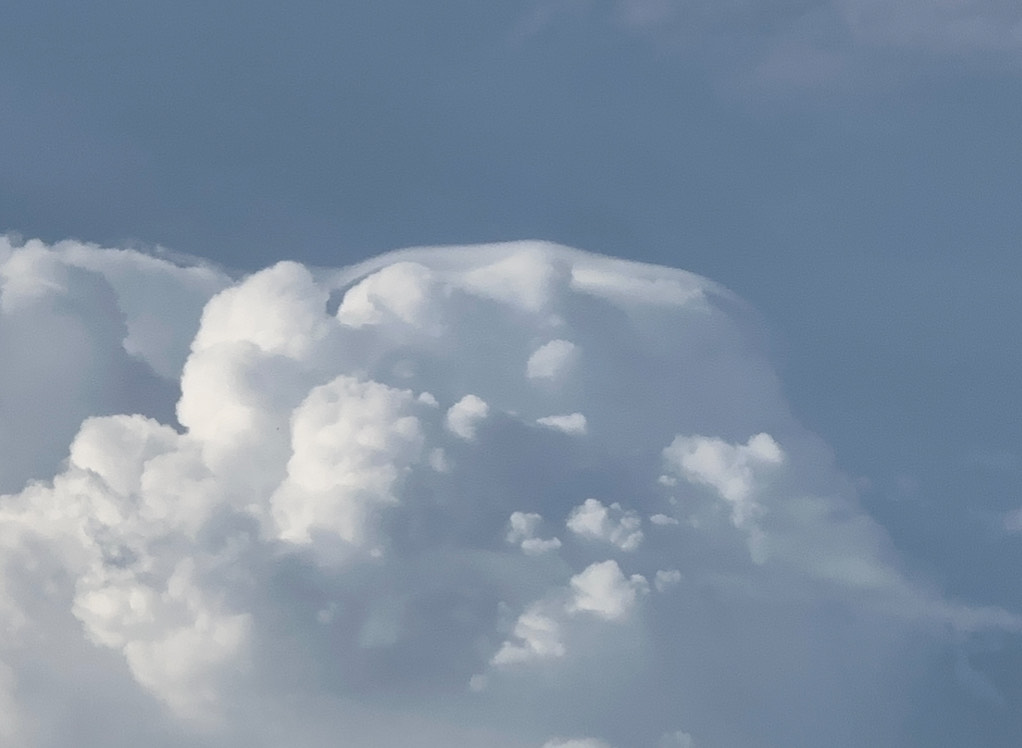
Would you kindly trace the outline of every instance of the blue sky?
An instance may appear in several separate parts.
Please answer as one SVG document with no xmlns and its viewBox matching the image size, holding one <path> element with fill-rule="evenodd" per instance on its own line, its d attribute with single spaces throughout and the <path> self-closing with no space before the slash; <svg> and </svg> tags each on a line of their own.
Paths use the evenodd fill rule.
<svg viewBox="0 0 1022 748">
<path fill-rule="evenodd" d="M 989 0 L 968 5 L 892 0 L 705 2 L 577 0 L 432 4 L 383 0 L 373 3 L 14 3 L 0 29 L 0 230 L 52 244 L 68 237 L 109 247 L 155 247 L 204 258 L 238 275 L 289 258 L 310 266 L 341 267 L 398 247 L 537 239 L 699 273 L 732 290 L 758 311 L 765 345 L 795 419 L 830 446 L 839 469 L 857 485 L 860 505 L 889 535 L 902 566 L 958 601 L 1020 612 L 1022 543 L 1010 514 L 1022 505 L 1022 395 L 1017 384 L 1022 354 L 1019 241 L 1022 234 L 1022 9 Z M 959 745 L 986 729 L 976 744 L 1017 745 L 1021 665 L 1019 642 L 971 641 L 928 661 L 931 676 L 915 715 L 921 745 Z M 962 685 L 975 664 L 997 696 L 984 700 Z"/>
</svg>

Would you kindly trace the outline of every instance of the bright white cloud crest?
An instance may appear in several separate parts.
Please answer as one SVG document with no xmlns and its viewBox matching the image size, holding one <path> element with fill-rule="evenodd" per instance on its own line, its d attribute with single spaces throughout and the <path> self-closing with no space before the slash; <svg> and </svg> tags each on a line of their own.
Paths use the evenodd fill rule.
<svg viewBox="0 0 1022 748">
<path fill-rule="evenodd" d="M 843 744 L 889 744 L 896 724 L 866 717 L 876 700 L 900 702 L 917 632 L 1021 628 L 1012 613 L 949 603 L 901 573 L 881 529 L 862 511 L 822 445 L 793 421 L 738 300 L 712 283 L 684 272 L 615 260 L 539 242 L 405 251 L 334 272 L 283 263 L 236 281 L 213 269 L 87 245 L 0 245 L 0 376 L 8 397 L 0 402 L 0 566 L 0 659 L 0 727 L 6 745 L 382 745 L 605 746 L 822 744 L 818 714 L 868 728 Z M 764 694 L 755 710 L 734 702 L 736 692 Z M 870 696 L 850 701 L 834 690 L 847 686 Z M 845 686 L 825 675 L 840 668 Z"/>
<path fill-rule="evenodd" d="M 626 511 L 616 502 L 607 507 L 597 499 L 589 498 L 573 509 L 567 520 L 568 529 L 582 537 L 608 542 L 625 551 L 633 551 L 639 547 L 644 537 L 639 516 L 633 511 Z"/>
</svg>

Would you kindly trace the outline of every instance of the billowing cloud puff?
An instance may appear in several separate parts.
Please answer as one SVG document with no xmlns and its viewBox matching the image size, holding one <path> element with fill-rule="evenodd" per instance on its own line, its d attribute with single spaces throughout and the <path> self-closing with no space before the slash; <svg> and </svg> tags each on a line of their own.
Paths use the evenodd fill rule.
<svg viewBox="0 0 1022 748">
<path fill-rule="evenodd" d="M 489 414 L 489 408 L 485 401 L 470 393 L 451 406 L 447 413 L 446 421 L 447 427 L 450 431 L 463 439 L 471 440 L 475 438 L 477 424 Z"/>
<path fill-rule="evenodd" d="M 571 578 L 570 583 L 574 596 L 569 605 L 569 611 L 588 611 L 608 620 L 618 619 L 628 614 L 637 602 L 638 595 L 648 590 L 646 580 L 640 575 L 633 575 L 627 580 L 615 560 L 608 560 L 603 562 L 593 564 Z"/>
<path fill-rule="evenodd" d="M 0 738 L 15 748 L 66 746 L 492 746 L 899 745 L 938 663 L 979 634 L 1016 638 L 1022 623 L 1014 612 L 955 602 L 905 572 L 883 529 L 863 509 L 826 448 L 792 418 L 742 302 L 711 282 L 685 272 L 605 258 L 541 242 L 401 251 L 341 270 L 313 270 L 289 261 L 237 280 L 200 265 L 75 244 L 0 246 L 0 487 Z M 998 693 L 997 675 L 955 653 L 970 681 Z"/>
<path fill-rule="evenodd" d="M 567 520 L 567 528 L 581 537 L 606 541 L 625 551 L 632 551 L 639 547 L 644 537 L 641 528 L 641 520 L 635 512 L 623 510 L 619 503 L 613 503 L 608 507 L 603 505 L 598 499 L 588 498 L 583 503 L 573 509 Z"/>
<path fill-rule="evenodd" d="M 229 283 L 226 275 L 198 264 L 184 267 L 136 252 L 104 250 L 67 241 L 50 248 L 36 241 L 14 248 L 6 237 L 0 237 L 0 380 L 5 392 L 0 404 L 0 491 L 17 491 L 28 479 L 49 477 L 56 469 L 82 420 L 90 415 L 143 411 L 171 420 L 180 376 L 202 309 L 210 297 Z"/>
<path fill-rule="evenodd" d="M 510 515 L 509 523 L 510 527 L 506 537 L 507 542 L 519 545 L 525 553 L 534 554 L 557 549 L 561 546 L 561 541 L 556 537 L 542 539 L 536 536 L 537 531 L 542 521 L 542 516 L 536 513 L 515 512 Z"/>
<path fill-rule="evenodd" d="M 403 474 L 420 459 L 423 437 L 416 411 L 423 408 L 409 390 L 400 390 L 377 383 L 342 376 L 312 390 L 291 415 L 291 440 L 293 451 L 287 465 L 287 476 L 269 500 L 278 536 L 292 542 L 310 543 L 313 531 L 335 536 L 350 546 L 363 546 L 366 541 L 366 525 L 376 506 L 396 503 L 395 489 Z M 459 418 L 457 433 L 463 435 L 471 427 Z"/>
<path fill-rule="evenodd" d="M 512 638 L 502 644 L 491 660 L 491 664 L 497 666 L 506 666 L 527 662 L 534 659 L 561 657 L 565 654 L 565 648 L 561 638 L 561 628 L 557 618 L 545 612 L 542 605 L 532 605 L 518 617 L 512 632 Z"/>
<path fill-rule="evenodd" d="M 760 559 L 763 552 L 761 545 L 762 534 L 755 522 L 762 509 L 755 499 L 757 484 L 769 467 L 784 462 L 784 453 L 768 433 L 760 433 L 750 438 L 746 445 L 731 445 L 720 439 L 697 436 L 677 436 L 663 452 L 667 467 L 692 482 L 711 486 L 721 498 L 731 506 L 731 519 L 736 527 L 749 529 L 751 537 L 751 552 Z"/>
</svg>

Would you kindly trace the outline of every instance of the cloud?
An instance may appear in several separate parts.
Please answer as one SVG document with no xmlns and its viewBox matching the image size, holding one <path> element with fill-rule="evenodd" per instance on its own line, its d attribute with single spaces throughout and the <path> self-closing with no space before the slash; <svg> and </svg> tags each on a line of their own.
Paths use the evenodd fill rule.
<svg viewBox="0 0 1022 748">
<path fill-rule="evenodd" d="M 618 502 L 605 507 L 598 499 L 588 498 L 585 502 L 573 509 L 566 522 L 568 529 L 581 537 L 608 542 L 625 551 L 633 551 L 639 547 L 644 537 L 641 527 L 641 518 L 633 511 L 625 511 Z"/>
<path fill-rule="evenodd" d="M 421 458 L 423 436 L 416 411 L 423 407 L 410 392 L 342 376 L 325 384 L 315 387 L 294 411 L 291 418 L 291 443 L 293 452 L 287 463 L 287 477 L 273 493 L 270 503 L 277 536 L 290 542 L 310 543 L 313 531 L 337 537 L 350 546 L 362 546 L 369 542 L 366 525 L 377 506 L 397 503 L 396 488 L 403 474 Z M 448 413 L 448 424 L 457 424 L 453 431 L 466 438 L 471 438 L 475 411 L 463 408 L 452 415 L 463 400 Z"/>
<path fill-rule="evenodd" d="M 665 463 L 669 469 L 692 482 L 712 487 L 723 501 L 730 505 L 732 522 L 736 527 L 745 529 L 750 533 L 752 555 L 762 561 L 761 531 L 755 520 L 763 512 L 755 497 L 759 482 L 767 476 L 770 467 L 783 463 L 785 454 L 769 434 L 761 433 L 750 438 L 746 445 L 731 445 L 718 438 L 698 436 L 677 436 L 663 452 Z"/>
<path fill-rule="evenodd" d="M 1022 625 L 1017 612 L 954 601 L 908 573 L 884 530 L 863 508 L 827 448 L 792 418 L 746 305 L 718 285 L 683 271 L 631 263 L 537 242 L 403 251 L 343 269 L 312 269 L 288 261 L 238 279 L 198 264 L 76 244 L 15 246 L 0 244 L 0 374 L 5 395 L 0 401 L 0 476 L 0 727 L 6 746 L 172 746 L 481 745 L 508 746 L 581 745 L 733 745 L 898 744 L 940 662 L 958 662 L 946 686 L 999 693 L 998 672 L 956 653 L 981 634 L 1016 643 Z M 570 339 L 571 366 L 556 355 L 529 370 L 539 350 Z"/>
<path fill-rule="evenodd" d="M 0 237 L 0 378 L 6 391 L 0 404 L 0 491 L 17 491 L 28 479 L 52 476 L 83 419 L 99 413 L 140 412 L 171 419 L 182 367 L 206 301 L 229 282 L 226 275 L 202 265 L 183 267 L 135 252 L 107 250 L 67 241 L 50 248 L 35 240 L 16 247 L 8 237 Z"/>
<path fill-rule="evenodd" d="M 477 424 L 489 414 L 489 408 L 485 401 L 474 395 L 469 394 L 461 399 L 448 410 L 446 421 L 447 428 L 453 433 L 465 440 L 471 440 L 475 438 Z"/>
<path fill-rule="evenodd" d="M 566 651 L 562 640 L 561 627 L 556 617 L 545 612 L 541 603 L 532 606 L 520 615 L 515 624 L 512 633 L 512 638 L 504 642 L 491 660 L 491 664 L 499 667 L 519 664 L 538 659 L 563 657 Z"/>
<path fill-rule="evenodd" d="M 431 276 L 429 269 L 419 264 L 405 262 L 392 265 L 366 279 L 344 296 L 337 313 L 337 319 L 353 328 L 380 324 L 389 316 L 406 325 L 421 327 L 429 320 L 429 311 Z"/>
<path fill-rule="evenodd" d="M 507 542 L 520 545 L 521 549 L 528 554 L 536 554 L 554 550 L 561 546 L 561 541 L 556 537 L 546 539 L 536 538 L 536 533 L 542 520 L 541 514 L 533 513 L 515 512 L 510 515 L 509 523 L 510 527 L 506 536 Z"/>
<path fill-rule="evenodd" d="M 549 416 L 537 419 L 537 424 L 556 429 L 568 434 L 585 435 L 587 428 L 587 421 L 584 415 L 580 413 L 572 413 L 572 414 Z"/>
<path fill-rule="evenodd" d="M 654 585 L 658 592 L 662 592 L 679 583 L 682 578 L 681 572 L 675 568 L 671 570 L 657 570 L 654 579 Z"/>
<path fill-rule="evenodd" d="M 526 376 L 531 379 L 547 379 L 554 380 L 565 374 L 578 356 L 578 348 L 571 342 L 560 339 L 555 339 L 539 347 L 531 354 L 526 363 Z"/>
<path fill-rule="evenodd" d="M 616 561 L 608 560 L 603 562 L 595 563 L 571 578 L 570 583 L 574 596 L 568 607 L 570 612 L 588 611 L 608 620 L 619 619 L 629 614 L 640 595 L 648 591 L 648 585 L 642 575 L 633 575 L 629 578 L 625 577 Z"/>
<path fill-rule="evenodd" d="M 662 526 L 676 525 L 680 524 L 678 519 L 674 517 L 661 513 L 650 515 L 650 522 L 655 525 Z"/>
</svg>

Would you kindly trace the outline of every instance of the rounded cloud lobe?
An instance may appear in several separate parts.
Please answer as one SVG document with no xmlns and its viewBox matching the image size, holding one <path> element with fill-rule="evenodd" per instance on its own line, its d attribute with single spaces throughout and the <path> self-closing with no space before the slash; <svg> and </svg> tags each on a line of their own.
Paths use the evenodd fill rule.
<svg viewBox="0 0 1022 748">
<path fill-rule="evenodd" d="M 1020 619 L 1009 612 L 951 603 L 903 574 L 883 530 L 864 513 L 824 447 L 792 419 L 742 303 L 711 282 L 685 272 L 600 257 L 554 245 L 531 243 L 403 251 L 333 272 L 285 262 L 238 280 L 140 255 L 75 245 L 3 248 L 0 341 L 6 355 L 32 330 L 86 329 L 81 345 L 46 349 L 30 363 L 46 375 L 33 380 L 26 364 L 3 365 L 4 384 L 33 393 L 32 408 L 1 403 L 10 442 L 22 432 L 50 479 L 34 482 L 3 454 L 0 476 L 19 481 L 0 502 L 1 623 L 0 734 L 11 745 L 258 745 L 587 746 L 893 744 L 912 701 L 904 692 L 919 667 L 919 633 L 939 652 L 949 631 L 958 640 L 980 631 L 1018 632 Z M 82 363 L 119 367 L 161 392 L 178 392 L 175 417 L 161 402 L 119 390 L 92 398 L 76 384 Z M 159 316 L 166 298 L 181 299 L 180 313 Z M 67 694 L 62 717 L 44 693 Z M 149 303 L 139 287 L 163 288 Z M 50 428 L 33 428 L 33 407 Z"/>
<path fill-rule="evenodd" d="M 52 476 L 83 419 L 90 415 L 147 410 L 166 420 L 172 417 L 180 373 L 204 303 L 229 280 L 214 270 L 201 267 L 182 268 L 136 252 L 105 250 L 66 241 L 51 248 L 33 241 L 15 249 L 6 237 L 0 237 L 0 379 L 4 392 L 0 401 L 0 492 L 16 491 L 29 479 Z"/>
</svg>

